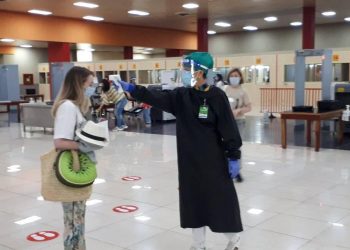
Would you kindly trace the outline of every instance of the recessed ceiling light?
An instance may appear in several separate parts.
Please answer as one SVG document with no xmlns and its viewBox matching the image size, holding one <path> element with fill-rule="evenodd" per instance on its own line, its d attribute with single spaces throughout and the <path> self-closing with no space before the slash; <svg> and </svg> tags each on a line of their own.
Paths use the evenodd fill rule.
<svg viewBox="0 0 350 250">
<path fill-rule="evenodd" d="M 350 17 L 347 17 L 343 19 L 346 20 L 344 21 L 350 22 Z"/>
<path fill-rule="evenodd" d="M 264 20 L 268 22 L 274 22 L 278 20 L 278 18 L 274 16 L 268 16 L 270 17 L 265 17 Z"/>
<path fill-rule="evenodd" d="M 4 38 L 0 40 L 2 42 L 6 42 L 10 43 L 16 41 L 13 39 L 8 38 Z"/>
<path fill-rule="evenodd" d="M 148 12 L 136 10 L 131 10 L 127 12 L 132 15 L 142 16 L 146 16 L 151 14 Z"/>
<path fill-rule="evenodd" d="M 146 51 L 153 51 L 155 49 L 151 48 L 145 48 Z"/>
<path fill-rule="evenodd" d="M 293 26 L 302 26 L 302 22 L 297 21 L 295 22 L 291 22 L 290 25 Z"/>
<path fill-rule="evenodd" d="M 325 16 L 330 17 L 331 16 L 335 16 L 336 14 L 336 12 L 334 11 L 325 11 L 327 12 L 322 12 L 322 15 Z"/>
<path fill-rule="evenodd" d="M 82 50 L 87 51 L 89 51 L 92 52 L 96 50 L 92 48 L 85 48 Z"/>
<path fill-rule="evenodd" d="M 99 5 L 91 3 L 83 2 L 75 2 L 74 5 L 79 7 L 92 8 L 90 9 L 95 8 L 99 7 Z"/>
<path fill-rule="evenodd" d="M 231 27 L 231 24 L 226 22 L 216 22 L 215 25 L 221 27 Z"/>
<path fill-rule="evenodd" d="M 20 45 L 20 47 L 25 48 L 31 48 L 34 46 L 27 44 L 23 44 L 25 45 Z"/>
<path fill-rule="evenodd" d="M 199 5 L 195 3 L 185 3 L 187 4 L 183 4 L 182 7 L 188 9 L 195 9 L 199 7 Z"/>
<path fill-rule="evenodd" d="M 212 35 L 216 34 L 216 31 L 212 30 L 209 30 L 208 29 L 207 34 Z"/>
<path fill-rule="evenodd" d="M 85 16 L 82 18 L 86 20 L 97 21 L 103 21 L 104 19 L 105 18 L 94 16 Z"/>
<path fill-rule="evenodd" d="M 51 15 L 52 13 L 52 12 L 41 10 L 34 9 L 27 11 L 32 14 L 47 15 Z"/>
<path fill-rule="evenodd" d="M 244 30 L 251 31 L 255 31 L 259 29 L 255 26 L 247 26 L 243 27 Z"/>
</svg>

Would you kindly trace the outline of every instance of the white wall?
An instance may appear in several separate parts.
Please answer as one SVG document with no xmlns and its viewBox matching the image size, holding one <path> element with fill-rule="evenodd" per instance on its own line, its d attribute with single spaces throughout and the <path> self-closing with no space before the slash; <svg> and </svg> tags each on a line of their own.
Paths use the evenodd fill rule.
<svg viewBox="0 0 350 250">
<path fill-rule="evenodd" d="M 23 74 L 33 74 L 34 76 L 34 83 L 38 83 L 39 81 L 38 68 L 38 64 L 43 62 L 47 62 L 48 60 L 48 54 L 47 49 L 24 48 L 16 48 L 15 53 L 14 55 L 3 55 L 3 64 L 15 64 L 19 65 L 19 77 L 20 83 L 23 83 Z"/>
<path fill-rule="evenodd" d="M 215 55 L 250 53 L 254 53 L 274 51 L 288 51 L 298 49 L 300 49 L 302 45 L 302 27 L 293 28 L 289 28 L 264 30 L 253 32 L 241 32 L 217 34 L 209 37 L 209 52 Z M 344 23 L 322 25 L 316 26 L 315 45 L 316 48 L 346 48 L 350 47 L 350 24 Z"/>
</svg>

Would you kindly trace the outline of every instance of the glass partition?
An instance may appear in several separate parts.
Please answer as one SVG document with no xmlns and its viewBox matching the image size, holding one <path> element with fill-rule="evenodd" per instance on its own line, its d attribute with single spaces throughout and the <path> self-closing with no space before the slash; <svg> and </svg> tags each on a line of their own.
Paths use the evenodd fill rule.
<svg viewBox="0 0 350 250">
<path fill-rule="evenodd" d="M 333 71 L 332 81 L 341 82 L 345 82 L 349 81 L 349 63 L 335 63 L 337 64 L 333 64 Z M 305 81 L 308 82 L 319 82 L 321 81 L 322 71 L 322 64 L 307 64 L 305 67 Z M 284 81 L 287 82 L 294 82 L 295 80 L 295 65 L 285 65 L 284 70 Z"/>
</svg>

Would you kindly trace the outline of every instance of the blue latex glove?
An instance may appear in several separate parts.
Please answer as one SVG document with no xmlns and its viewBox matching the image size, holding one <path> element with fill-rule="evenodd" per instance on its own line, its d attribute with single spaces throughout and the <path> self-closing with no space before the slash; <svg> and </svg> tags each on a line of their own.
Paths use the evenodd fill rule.
<svg viewBox="0 0 350 250">
<path fill-rule="evenodd" d="M 117 81 L 120 83 L 122 87 L 125 92 L 131 93 L 135 90 L 136 86 L 133 84 L 128 83 L 124 81 L 119 81 L 121 80 Z"/>
<path fill-rule="evenodd" d="M 240 165 L 238 160 L 229 160 L 228 163 L 229 172 L 230 176 L 232 179 L 236 178 L 236 177 L 239 173 L 240 169 Z"/>
</svg>

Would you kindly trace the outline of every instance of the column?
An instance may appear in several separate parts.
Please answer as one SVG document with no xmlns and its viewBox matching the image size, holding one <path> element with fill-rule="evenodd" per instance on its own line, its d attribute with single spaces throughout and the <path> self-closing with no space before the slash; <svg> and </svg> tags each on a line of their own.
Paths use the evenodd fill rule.
<svg viewBox="0 0 350 250">
<path fill-rule="evenodd" d="M 70 62 L 71 60 L 71 56 L 70 45 L 69 43 L 53 42 L 48 42 L 48 59 L 49 63 L 56 62 Z"/>
<path fill-rule="evenodd" d="M 208 36 L 207 32 L 208 30 L 208 20 L 207 18 L 197 19 L 197 50 L 201 52 L 208 52 Z"/>
<path fill-rule="evenodd" d="M 133 59 L 133 47 L 129 46 L 125 46 L 124 49 L 124 59 Z"/>
<path fill-rule="evenodd" d="M 302 43 L 303 49 L 314 49 L 315 47 L 315 6 L 307 6 L 303 8 L 303 26 Z"/>
</svg>

